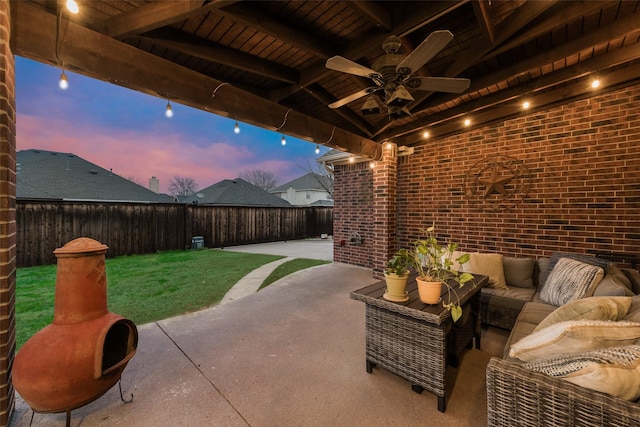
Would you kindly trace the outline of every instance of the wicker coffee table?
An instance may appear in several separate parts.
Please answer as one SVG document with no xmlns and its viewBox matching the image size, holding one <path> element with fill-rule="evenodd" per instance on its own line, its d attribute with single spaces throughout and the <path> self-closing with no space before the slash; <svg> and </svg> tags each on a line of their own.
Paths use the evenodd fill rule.
<svg viewBox="0 0 640 427">
<path fill-rule="evenodd" d="M 366 370 L 370 374 L 374 367 L 378 365 L 412 382 L 412 389 L 419 393 L 425 390 L 433 392 L 438 398 L 438 410 L 443 413 L 446 409 L 446 391 L 447 385 L 445 380 L 448 357 L 452 364 L 457 364 L 458 358 L 465 347 L 471 347 L 474 336 L 476 348 L 480 348 L 480 288 L 487 283 L 487 276 L 474 275 L 474 280 L 465 284 L 462 288 L 455 287 L 463 307 L 463 318 L 454 326 L 449 312 L 441 304 L 427 305 L 419 300 L 415 279 L 409 281 L 407 288 L 409 300 L 403 303 L 390 302 L 383 298 L 386 288 L 384 280 L 352 292 L 351 298 L 366 303 Z"/>
</svg>

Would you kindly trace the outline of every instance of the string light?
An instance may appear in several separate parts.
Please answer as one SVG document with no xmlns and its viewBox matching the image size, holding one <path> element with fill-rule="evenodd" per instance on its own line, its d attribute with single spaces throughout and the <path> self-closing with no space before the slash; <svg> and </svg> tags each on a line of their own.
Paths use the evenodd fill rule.
<svg viewBox="0 0 640 427">
<path fill-rule="evenodd" d="M 429 138 L 430 135 L 428 131 L 424 131 L 423 134 L 423 138 Z"/>
<path fill-rule="evenodd" d="M 234 133 L 239 135 L 240 131 L 239 125 L 236 119 L 234 127 Z"/>
<path fill-rule="evenodd" d="M 285 146 L 286 144 L 286 140 L 284 134 L 282 136 L 281 142 L 282 146 Z"/>
<path fill-rule="evenodd" d="M 471 123 L 470 119 L 465 119 L 464 122 L 464 126 L 469 126 Z"/>
<path fill-rule="evenodd" d="M 591 86 L 593 89 L 597 89 L 600 85 L 600 83 L 599 79 L 594 79 L 591 84 Z"/>
<path fill-rule="evenodd" d="M 79 12 L 79 8 L 78 5 L 75 0 L 67 0 L 66 2 L 66 6 L 69 11 L 74 14 L 76 14 Z"/>
<path fill-rule="evenodd" d="M 528 101 L 524 101 L 522 105 L 523 109 L 525 109 L 525 110 L 529 108 L 530 108 L 530 102 Z"/>
<path fill-rule="evenodd" d="M 315 154 L 319 154 L 320 152 L 320 150 L 319 145 L 316 145 L 315 152 Z"/>
<path fill-rule="evenodd" d="M 375 167 L 375 162 L 371 161 L 369 164 L 370 169 L 374 169 Z"/>
<path fill-rule="evenodd" d="M 65 75 L 64 67 L 62 70 L 61 76 L 60 74 L 59 86 L 62 90 L 66 90 L 68 87 L 68 79 L 66 73 Z"/>
<path fill-rule="evenodd" d="M 166 117 L 170 118 L 173 117 L 173 113 L 172 108 L 169 101 L 168 100 L 165 113 Z"/>
</svg>

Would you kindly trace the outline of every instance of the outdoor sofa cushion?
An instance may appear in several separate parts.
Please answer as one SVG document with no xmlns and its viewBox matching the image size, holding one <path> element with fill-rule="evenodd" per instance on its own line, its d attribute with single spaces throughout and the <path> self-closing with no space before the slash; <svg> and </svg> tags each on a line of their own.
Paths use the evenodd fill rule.
<svg viewBox="0 0 640 427">
<path fill-rule="evenodd" d="M 571 354 L 624 345 L 632 344 L 640 338 L 640 323 L 636 322 L 622 321 L 580 320 L 560 322 L 534 332 L 512 345 L 508 356 L 527 362 L 549 358 L 561 355 Z"/>
<path fill-rule="evenodd" d="M 575 300 L 555 309 L 552 313 L 545 317 L 536 327 L 534 331 L 540 330 L 559 322 L 574 320 L 611 320 L 615 321 L 622 320 L 628 313 L 632 303 L 632 297 L 609 296 L 594 297 L 587 298 Z"/>
<path fill-rule="evenodd" d="M 594 390 L 602 392 L 631 401 L 640 398 L 640 346 L 636 345 L 600 349 L 584 353 L 571 354 L 566 356 L 536 361 L 524 364 L 525 368 L 544 373 L 551 376 L 560 377 L 571 383 Z"/>
<path fill-rule="evenodd" d="M 542 301 L 556 306 L 560 306 L 573 300 L 586 297 L 591 295 L 604 276 L 604 269 L 600 267 L 589 264 L 569 258 L 560 258 L 551 271 L 541 292 L 540 297 Z"/>
</svg>

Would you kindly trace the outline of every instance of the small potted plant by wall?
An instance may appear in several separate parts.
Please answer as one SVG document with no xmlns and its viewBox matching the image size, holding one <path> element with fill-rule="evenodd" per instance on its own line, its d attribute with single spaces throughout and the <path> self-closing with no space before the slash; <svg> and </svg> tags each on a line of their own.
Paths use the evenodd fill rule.
<svg viewBox="0 0 640 427">
<path fill-rule="evenodd" d="M 385 279 L 387 288 L 383 298 L 396 302 L 405 302 L 410 299 L 406 290 L 410 272 L 410 268 L 413 264 L 413 254 L 408 250 L 403 248 L 399 250 L 390 258 L 384 271 Z"/>
<path fill-rule="evenodd" d="M 421 301 L 426 304 L 436 304 L 440 301 L 443 288 L 446 286 L 447 302 L 443 301 L 443 306 L 448 309 L 455 323 L 462 315 L 462 310 L 457 293 L 447 281 L 452 280 L 462 286 L 474 278 L 470 273 L 461 273 L 453 269 L 454 263 L 452 259 L 454 253 L 459 245 L 455 243 L 440 245 L 437 240 L 435 233 L 435 225 L 433 225 L 425 230 L 426 238 L 418 240 L 414 243 L 415 250 L 414 254 L 413 265 L 417 273 L 416 280 Z M 461 266 L 470 260 L 470 254 L 464 254 L 454 260 Z M 452 300 L 452 291 L 455 295 L 455 301 Z"/>
</svg>

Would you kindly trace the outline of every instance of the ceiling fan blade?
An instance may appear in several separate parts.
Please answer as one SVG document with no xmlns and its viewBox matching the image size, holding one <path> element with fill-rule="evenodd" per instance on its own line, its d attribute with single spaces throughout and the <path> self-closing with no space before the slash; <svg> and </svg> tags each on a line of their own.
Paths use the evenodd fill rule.
<svg viewBox="0 0 640 427">
<path fill-rule="evenodd" d="M 338 108 L 358 99 L 363 97 L 375 91 L 378 87 L 371 87 L 362 90 L 339 100 L 333 103 L 328 105 L 332 109 Z"/>
<path fill-rule="evenodd" d="M 432 33 L 412 52 L 404 58 L 404 59 L 396 68 L 397 73 L 405 76 L 413 74 L 427 62 L 442 50 L 453 38 L 453 34 L 447 30 L 439 30 Z"/>
<path fill-rule="evenodd" d="M 376 77 L 381 78 L 381 75 L 377 72 L 371 69 L 366 67 L 340 56 L 334 56 L 326 61 L 326 68 L 346 73 L 356 75 L 364 77 L 372 78 Z"/>
<path fill-rule="evenodd" d="M 437 92 L 460 93 L 466 90 L 470 85 L 470 80 L 463 78 L 430 77 L 416 77 L 410 79 L 410 81 L 406 83 L 407 86 L 413 89 L 423 90 Z"/>
</svg>

